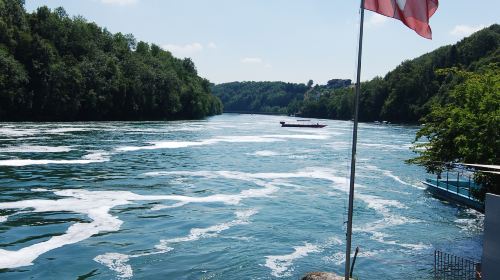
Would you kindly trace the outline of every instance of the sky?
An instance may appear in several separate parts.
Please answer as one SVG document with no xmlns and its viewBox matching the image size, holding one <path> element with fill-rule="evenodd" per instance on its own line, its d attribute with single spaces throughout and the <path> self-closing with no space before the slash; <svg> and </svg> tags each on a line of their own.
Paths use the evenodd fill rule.
<svg viewBox="0 0 500 280">
<path fill-rule="evenodd" d="M 323 84 L 334 78 L 355 80 L 359 24 L 359 0 L 26 0 L 26 10 L 31 11 L 46 4 L 49 8 L 64 7 L 70 16 L 80 15 L 112 32 L 131 33 L 138 40 L 156 44 L 169 51 L 176 57 L 189 57 L 195 62 L 199 75 L 215 83 L 238 81 L 279 81 L 305 83 L 311 79 L 316 83 Z M 419 56 L 442 46 L 455 43 L 477 30 L 499 22 L 500 0 L 441 0 L 437 11 L 430 21 L 433 33 L 433 40 L 424 39 L 398 21 L 367 11 L 365 15 L 365 23 L 361 80 L 369 80 L 376 76 L 383 76 L 402 62 Z"/>
</svg>

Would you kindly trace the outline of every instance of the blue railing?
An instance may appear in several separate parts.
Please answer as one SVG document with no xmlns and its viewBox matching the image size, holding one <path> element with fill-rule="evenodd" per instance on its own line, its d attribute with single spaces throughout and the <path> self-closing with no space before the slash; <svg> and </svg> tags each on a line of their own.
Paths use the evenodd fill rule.
<svg viewBox="0 0 500 280">
<path fill-rule="evenodd" d="M 477 184 L 468 176 L 463 180 L 461 180 L 465 178 L 461 178 L 460 175 L 452 179 L 448 176 L 448 172 L 446 178 L 439 178 L 439 176 L 435 179 L 426 179 L 427 182 L 445 190 L 468 198 L 474 200 L 478 201 L 473 194 L 474 191 L 478 191 L 481 187 L 481 186 Z"/>
</svg>

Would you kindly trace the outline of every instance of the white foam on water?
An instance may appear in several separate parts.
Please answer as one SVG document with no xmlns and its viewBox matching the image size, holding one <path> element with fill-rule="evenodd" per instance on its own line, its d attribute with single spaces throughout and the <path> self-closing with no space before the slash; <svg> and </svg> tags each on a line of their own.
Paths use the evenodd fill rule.
<svg viewBox="0 0 500 280">
<path fill-rule="evenodd" d="M 283 141 L 281 138 L 280 140 L 278 135 L 272 136 L 274 135 L 267 135 L 259 136 L 248 135 L 244 136 L 220 136 L 216 138 L 210 139 L 216 143 L 223 142 L 233 143 L 231 142 L 242 143 L 267 143 Z"/>
<path fill-rule="evenodd" d="M 337 136 L 344 135 L 345 133 L 341 131 L 349 131 L 347 130 L 346 130 L 334 128 L 334 130 L 331 129 L 334 127 L 330 126 L 325 129 L 314 129 L 308 130 L 308 133 L 313 134 L 321 135 L 325 135 L 329 137 L 332 136 Z M 287 128 L 286 131 L 291 132 L 297 132 L 295 133 L 300 134 L 304 133 L 304 130 L 300 128 Z"/>
<path fill-rule="evenodd" d="M 198 146 L 205 145 L 205 143 L 201 142 L 176 141 L 165 141 L 163 142 L 151 142 L 152 145 L 148 146 L 127 146 L 119 147 L 115 150 L 120 151 L 132 151 L 145 150 L 166 149 L 172 149 L 183 148 L 193 146 Z"/>
<path fill-rule="evenodd" d="M 239 204 L 241 200 L 249 198 L 255 198 L 266 197 L 271 195 L 279 190 L 279 188 L 273 184 L 259 181 L 252 182 L 265 188 L 258 189 L 248 189 L 244 190 L 237 194 L 219 194 L 203 197 L 191 197 L 176 195 L 164 196 L 166 200 L 177 200 L 178 202 L 174 204 L 170 205 L 157 205 L 151 209 L 153 210 L 159 210 L 169 208 L 179 207 L 185 205 L 189 203 L 214 203 L 216 202 L 233 205 Z"/>
<path fill-rule="evenodd" d="M 85 214 L 91 219 L 91 223 L 76 223 L 70 226 L 65 234 L 53 237 L 46 241 L 39 243 L 14 251 L 0 249 L 0 268 L 12 268 L 30 265 L 40 255 L 54 249 L 70 244 L 79 242 L 101 232 L 110 232 L 118 230 L 123 222 L 108 212 L 114 207 L 129 204 L 135 201 L 153 201 L 162 200 L 177 201 L 183 205 L 189 203 L 212 203 L 217 202 L 229 204 L 238 204 L 241 199 L 249 197 L 262 197 L 277 191 L 277 188 L 266 183 L 262 183 L 267 188 L 252 190 L 245 190 L 236 195 L 228 195 L 220 194 L 204 197 L 193 197 L 178 195 L 141 195 L 126 191 L 91 191 L 80 189 L 70 189 L 54 191 L 54 194 L 65 198 L 55 200 L 39 199 L 0 203 L 0 209 L 29 209 L 24 212 L 56 212 L 61 211 Z M 209 228 L 206 232 L 202 230 L 193 232 L 191 238 L 227 229 L 228 226 L 244 223 L 248 217 L 257 212 L 253 211 L 237 213 L 237 220 L 214 228 Z"/>
<path fill-rule="evenodd" d="M 384 244 L 394 245 L 414 250 L 423 250 L 431 247 L 431 245 L 422 243 L 414 244 L 403 243 L 393 240 L 387 240 L 387 238 L 391 236 L 380 231 L 392 227 L 412 223 L 418 223 L 422 221 L 413 219 L 392 213 L 390 209 L 393 208 L 402 209 L 407 208 L 405 205 L 398 201 L 380 198 L 376 196 L 357 193 L 356 197 L 368 204 L 367 206 L 383 216 L 383 218 L 370 223 L 367 223 L 362 226 L 356 227 L 352 229 L 356 232 L 365 232 L 371 235 L 371 239 Z"/>
<path fill-rule="evenodd" d="M 362 146 L 367 147 L 375 148 L 385 150 L 409 150 L 411 146 L 410 144 L 388 144 L 370 143 L 359 143 L 358 145 Z"/>
<path fill-rule="evenodd" d="M 39 159 L 16 159 L 0 160 L 0 166 L 21 166 L 36 165 L 59 164 L 85 164 L 102 162 L 106 162 L 110 160 L 109 153 L 105 152 L 99 151 L 88 154 L 84 156 L 80 159 L 66 160 L 61 160 Z"/>
<path fill-rule="evenodd" d="M 325 243 L 324 247 L 327 247 L 333 245 L 339 245 L 343 244 L 343 241 L 339 238 L 334 236 L 334 237 L 329 238 Z"/>
<path fill-rule="evenodd" d="M 379 242 L 384 244 L 402 247 L 409 250 L 416 251 L 430 249 L 432 248 L 432 245 L 426 244 L 420 242 L 416 244 L 407 243 L 403 243 L 393 240 L 387 240 L 387 238 L 391 237 L 391 235 L 380 232 L 373 232 L 372 237 L 371 239 Z"/>
<path fill-rule="evenodd" d="M 466 216 L 469 216 L 464 218 L 459 218 L 454 221 L 456 225 L 456 226 L 460 228 L 462 232 L 471 232 L 475 233 L 483 231 L 484 227 L 484 214 L 481 213 L 473 209 L 468 209 L 464 210 Z"/>
<path fill-rule="evenodd" d="M 350 147 L 351 144 L 349 142 L 341 141 L 334 141 L 332 142 L 326 143 L 322 146 L 332 149 L 339 150 L 345 150 L 345 149 Z"/>
<path fill-rule="evenodd" d="M 388 170 L 380 169 L 379 167 L 371 165 L 368 165 L 364 167 L 369 170 L 377 171 L 382 173 L 386 176 L 391 178 L 396 181 L 404 185 L 410 186 L 419 189 L 425 189 L 425 187 L 423 187 L 411 184 L 404 181 L 399 177 L 393 174 L 393 172 Z"/>
<path fill-rule="evenodd" d="M 49 129 L 45 130 L 44 133 L 51 134 L 63 134 L 73 132 L 77 132 L 90 131 L 95 129 L 84 127 L 59 127 L 61 128 L 57 128 Z"/>
<path fill-rule="evenodd" d="M 3 216 L 0 216 L 0 223 L 6 222 L 7 221 L 9 216 L 7 215 Z"/>
<path fill-rule="evenodd" d="M 141 195 L 126 191 L 91 191 L 78 189 L 60 190 L 53 193 L 66 198 L 55 200 L 46 200 L 40 199 L 0 203 L 0 209 L 30 209 L 34 212 L 61 211 L 67 211 L 85 214 L 93 221 L 89 223 L 74 223 L 64 235 L 53 237 L 47 241 L 26 247 L 16 251 L 0 250 L 0 268 L 12 268 L 31 264 L 39 255 L 59 247 L 86 239 L 95 234 L 105 231 L 115 231 L 120 228 L 122 221 L 109 214 L 110 208 L 139 201 L 171 201 L 175 203 L 164 208 L 181 206 L 190 203 L 212 203 L 237 204 L 243 199 L 255 197 L 266 197 L 278 191 L 280 185 L 285 186 L 287 179 L 296 178 L 312 178 L 328 180 L 332 182 L 331 188 L 343 192 L 347 191 L 345 178 L 332 175 L 334 171 L 323 168 L 307 168 L 296 172 L 284 173 L 248 173 L 232 171 L 184 171 L 150 172 L 143 175 L 150 176 L 189 176 L 211 178 L 222 177 L 228 179 L 241 180 L 253 183 L 261 188 L 243 190 L 236 194 L 217 194 L 204 197 L 192 197 L 180 195 Z M 245 222 L 246 217 L 251 216 L 243 213 L 234 221 L 217 225 L 203 229 L 193 229 L 188 236 L 164 241 L 159 244 L 156 250 L 171 250 L 171 246 L 165 245 L 175 242 L 185 242 L 216 235 L 229 227 Z M 357 197 L 385 217 L 392 217 L 388 208 L 405 208 L 400 202 L 360 193 Z M 276 258 L 276 263 L 281 263 L 281 267 L 285 267 L 288 262 L 283 260 Z M 291 256 L 299 256 L 303 250 L 299 247 Z M 314 245 L 315 250 L 321 250 L 321 246 Z M 358 186 L 358 190 L 363 190 L 362 186 Z M 378 228 L 367 228 L 371 230 Z"/>
<path fill-rule="evenodd" d="M 263 150 L 261 151 L 257 151 L 253 153 L 249 153 L 249 155 L 252 155 L 262 157 L 270 157 L 280 155 L 279 153 L 272 151 L 267 150 Z"/>
<path fill-rule="evenodd" d="M 155 250 L 150 252 L 127 255 L 116 253 L 108 253 L 95 257 L 94 261 L 98 262 L 106 266 L 111 270 L 117 272 L 117 276 L 121 278 L 129 278 L 133 276 L 133 268 L 128 264 L 129 258 L 134 258 L 153 255 L 166 253 L 175 249 L 169 245 L 176 243 L 197 241 L 198 239 L 217 237 L 222 232 L 238 225 L 248 224 L 250 217 L 258 213 L 258 211 L 254 209 L 249 210 L 235 211 L 236 219 L 231 221 L 218 224 L 205 228 L 195 228 L 191 229 L 189 235 L 182 237 L 160 240 L 159 244 L 155 245 Z"/>
<path fill-rule="evenodd" d="M 279 278 L 284 277 L 288 277 L 292 276 L 293 269 L 292 266 L 294 261 L 307 256 L 311 253 L 317 253 L 322 251 L 319 246 L 311 244 L 306 242 L 304 245 L 300 246 L 293 247 L 294 252 L 284 255 L 280 255 L 266 256 L 265 266 L 272 270 L 271 275 Z"/>
<path fill-rule="evenodd" d="M 93 260 L 106 266 L 111 270 L 117 272 L 117 277 L 122 278 L 130 278 L 133 276 L 133 272 L 132 267 L 128 264 L 129 256 L 127 255 L 116 253 L 105 253 L 107 254 L 100 255 L 94 258 Z"/>
<path fill-rule="evenodd" d="M 304 159 L 311 158 L 311 155 L 307 155 L 304 154 L 300 155 L 289 155 L 288 158 L 291 159 Z"/>
<path fill-rule="evenodd" d="M 0 136 L 13 137 L 31 136 L 34 135 L 38 134 L 40 131 L 37 129 L 32 129 L 24 128 L 26 129 L 16 128 L 4 127 L 0 127 Z"/>
<path fill-rule="evenodd" d="M 82 159 L 89 161 L 89 163 L 92 162 L 100 162 L 109 161 L 109 159 L 110 153 L 103 151 L 92 151 L 92 152 L 88 154 L 83 156 Z"/>
<path fill-rule="evenodd" d="M 39 146 L 24 145 L 20 146 L 12 146 L 8 147 L 0 148 L 0 153 L 53 153 L 68 152 L 72 150 L 72 147 L 68 146 L 59 146 L 55 147 L 45 146 Z"/>
<path fill-rule="evenodd" d="M 36 258 L 42 254 L 62 246 L 79 242 L 101 232 L 109 232 L 118 230 L 123 222 L 110 214 L 109 215 L 110 208 L 120 205 L 128 204 L 132 200 L 141 200 L 141 197 L 145 199 L 154 200 L 154 198 L 141 196 L 128 192 L 92 192 L 84 190 L 63 190 L 54 192 L 54 193 L 65 198 L 54 200 L 39 199 L 0 203 L 0 209 L 31 209 L 22 212 L 40 212 L 67 211 L 84 214 L 88 216 L 91 222 L 87 223 L 75 223 L 70 226 L 64 234 L 57 236 L 53 236 L 49 240 L 25 247 L 15 251 L 0 249 L 0 268 L 13 268 L 23 266 L 31 265 Z"/>
<path fill-rule="evenodd" d="M 386 250 L 376 250 L 370 251 L 360 250 L 357 256 L 363 258 L 363 257 L 367 258 L 371 258 L 376 256 L 380 254 L 380 253 L 384 253 L 388 251 Z"/>
<path fill-rule="evenodd" d="M 332 182 L 331 188 L 341 192 L 347 192 L 346 182 L 345 178 L 332 175 L 334 171 L 324 168 L 306 168 L 306 169 L 290 173 L 247 173 L 228 171 L 193 171 L 179 171 L 153 172 L 145 173 L 146 176 L 193 176 L 210 178 L 223 177 L 229 179 L 234 179 L 250 181 L 258 185 L 266 186 L 266 184 L 273 186 L 291 186 L 282 180 L 294 178 L 308 178 L 323 179 Z M 364 187 L 356 184 L 358 192 L 355 198 L 364 202 L 368 208 L 372 209 L 383 217 L 374 222 L 365 224 L 361 227 L 354 228 L 357 231 L 366 232 L 372 235 L 372 239 L 384 243 L 389 243 L 385 239 L 379 238 L 380 230 L 404 224 L 420 222 L 420 221 L 407 218 L 403 216 L 391 213 L 391 209 L 404 209 L 408 207 L 396 200 L 387 199 L 372 195 L 360 193 L 359 190 L 363 190 Z M 393 241 L 391 244 L 407 247 L 421 248 L 428 245 L 422 244 L 400 244 Z M 233 198 L 238 201 L 246 197 L 251 196 L 242 192 L 238 197 Z M 265 191 L 266 188 L 258 190 L 250 190 L 253 191 Z"/>
<path fill-rule="evenodd" d="M 331 182 L 331 188 L 341 192 L 346 192 L 348 191 L 346 178 L 333 175 L 333 171 L 322 167 L 309 167 L 296 172 L 274 173 L 248 173 L 233 171 L 163 171 L 149 172 L 142 174 L 145 176 L 151 176 L 155 177 L 160 176 L 178 176 L 201 177 L 209 179 L 220 177 L 228 179 L 241 180 L 250 182 L 265 188 L 262 189 L 252 189 L 244 191 L 238 195 L 234 195 L 233 198 L 239 200 L 243 198 L 268 196 L 278 190 L 280 185 L 283 186 L 288 186 L 289 183 L 283 180 L 298 178 L 309 178 L 320 179 Z M 366 188 L 362 185 L 356 184 L 357 189 L 361 189 Z M 388 200 L 387 199 L 388 203 L 393 203 Z M 373 197 L 369 197 L 366 199 L 370 199 Z"/>
<path fill-rule="evenodd" d="M 76 223 L 70 226 L 64 235 L 55 236 L 46 241 L 39 243 L 14 251 L 0 249 L 0 268 L 12 268 L 30 265 L 40 255 L 51 250 L 70 244 L 82 241 L 100 232 L 107 231 L 115 231 L 120 228 L 122 221 L 109 214 L 110 208 L 120 205 L 128 204 L 135 200 L 155 200 L 158 198 L 137 195 L 129 192 L 92 192 L 84 190 L 63 190 L 54 192 L 56 195 L 69 197 L 56 200 L 47 200 L 39 199 L 0 203 L 0 209 L 26 209 L 32 208 L 31 212 L 71 211 L 72 212 L 86 214 L 92 221 L 89 223 Z"/>
<path fill-rule="evenodd" d="M 302 135 L 270 135 L 254 136 L 250 135 L 236 136 L 221 136 L 209 139 L 197 141 L 161 141 L 147 142 L 151 145 L 141 146 L 124 146 L 116 148 L 117 151 L 123 151 L 121 152 L 144 150 L 167 149 L 174 149 L 191 147 L 196 146 L 203 146 L 221 143 L 266 143 L 283 141 L 286 139 L 304 139 L 321 140 L 330 138 L 326 135 L 310 135 L 306 134 Z"/>
<path fill-rule="evenodd" d="M 290 254 L 282 255 L 266 256 L 265 266 L 271 269 L 271 275 L 278 277 L 287 277 L 291 276 L 294 269 L 292 267 L 295 260 L 308 256 L 308 254 L 313 253 L 321 253 L 327 248 L 333 245 L 339 245 L 344 244 L 342 240 L 335 236 L 329 238 L 324 242 L 320 244 L 313 244 L 306 242 L 301 246 L 293 247 L 294 252 Z"/>
<path fill-rule="evenodd" d="M 327 135 L 321 134 L 298 134 L 282 135 L 276 134 L 278 135 L 265 135 L 261 137 L 268 138 L 274 138 L 293 139 L 297 139 L 316 140 L 325 140 L 331 138 Z"/>
<path fill-rule="evenodd" d="M 326 256 L 322 258 L 322 260 L 329 263 L 333 263 L 338 266 L 344 263 L 345 263 L 345 253 L 339 251 L 329 256 Z"/>
<path fill-rule="evenodd" d="M 31 191 L 36 192 L 46 192 L 50 190 L 43 188 L 42 188 L 32 188 Z"/>
<path fill-rule="evenodd" d="M 279 190 L 279 186 L 287 183 L 280 180 L 280 176 L 269 178 L 270 174 L 262 173 L 248 173 L 232 171 L 164 171 L 160 172 L 149 172 L 142 175 L 147 176 L 189 176 L 209 178 L 216 178 L 220 177 L 228 179 L 247 181 L 261 187 L 260 189 L 246 189 L 237 194 L 220 194 L 197 198 L 198 197 L 188 197 L 176 196 L 173 200 L 177 200 L 178 202 L 172 205 L 157 205 L 151 210 L 158 210 L 182 206 L 188 203 L 195 202 L 221 202 L 227 204 L 238 204 L 242 199 L 253 198 L 267 197 L 273 194 Z M 262 180 L 264 179 L 275 179 L 270 181 Z"/>
<path fill-rule="evenodd" d="M 159 244 L 155 245 L 155 249 L 164 250 L 170 247 L 171 243 L 176 243 L 189 242 L 196 241 L 203 238 L 209 238 L 218 236 L 221 232 L 229 229 L 235 226 L 249 223 L 249 218 L 259 212 L 254 209 L 249 210 L 235 212 L 236 219 L 229 222 L 222 223 L 218 224 L 205 228 L 195 228 L 191 229 L 189 235 L 183 237 L 179 237 L 170 239 L 166 239 L 160 240 Z"/>
<path fill-rule="evenodd" d="M 364 194 L 356 194 L 356 197 L 366 203 L 369 208 L 373 209 L 384 216 L 388 215 L 390 212 L 389 207 L 402 209 L 407 208 L 405 205 L 398 201 L 394 200 L 381 198 L 377 196 Z"/>
<path fill-rule="evenodd" d="M 331 188 L 341 191 L 347 192 L 346 183 L 346 178 L 333 175 L 334 171 L 320 167 L 309 167 L 295 172 L 273 173 L 248 173 L 233 171 L 165 171 L 149 172 L 142 174 L 145 176 L 190 176 L 210 178 L 214 178 L 221 177 L 229 179 L 242 180 L 251 182 L 264 187 L 271 185 L 277 186 L 283 179 L 306 178 L 321 179 L 332 182 Z M 356 183 L 357 188 L 362 189 L 365 187 Z"/>
<path fill-rule="evenodd" d="M 152 211 L 156 211 L 164 209 L 175 208 L 181 207 L 189 203 L 190 202 L 180 202 L 170 205 L 156 205 L 151 208 Z"/>
</svg>

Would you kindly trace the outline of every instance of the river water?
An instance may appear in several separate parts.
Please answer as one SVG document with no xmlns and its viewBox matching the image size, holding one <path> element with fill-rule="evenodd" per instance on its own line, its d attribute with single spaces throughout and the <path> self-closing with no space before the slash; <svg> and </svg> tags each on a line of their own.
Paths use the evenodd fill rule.
<svg viewBox="0 0 500 280">
<path fill-rule="evenodd" d="M 199 121 L 147 122 L 17 123 L 0 123 L 0 279 L 297 279 L 306 272 L 322 270 L 342 272 L 345 248 L 345 229 L 352 122 L 319 120 L 329 126 L 322 129 L 280 128 L 279 120 L 296 121 L 291 118 L 275 116 L 226 114 Z M 354 222 L 353 245 L 361 247 L 354 273 L 362 279 L 431 279 L 434 249 L 438 249 L 468 258 L 480 258 L 483 215 L 476 212 L 444 203 L 428 195 L 420 181 L 427 176 L 423 168 L 404 164 L 404 160 L 414 156 L 409 149 L 417 128 L 393 125 L 360 124 Z"/>
</svg>

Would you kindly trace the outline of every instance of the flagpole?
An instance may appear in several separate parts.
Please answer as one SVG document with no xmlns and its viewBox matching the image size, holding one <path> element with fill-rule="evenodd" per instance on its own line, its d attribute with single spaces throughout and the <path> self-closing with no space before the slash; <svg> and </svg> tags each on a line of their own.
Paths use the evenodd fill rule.
<svg viewBox="0 0 500 280">
<path fill-rule="evenodd" d="M 345 280 L 350 280 L 350 257 L 351 253 L 352 231 L 353 208 L 354 192 L 355 167 L 356 159 L 357 134 L 358 126 L 358 116 L 359 106 L 360 86 L 361 65 L 362 51 L 363 31 L 364 19 L 364 4 L 365 0 L 361 0 L 360 7 L 360 19 L 359 42 L 358 49 L 357 72 L 356 85 L 355 89 L 354 118 L 354 122 L 352 142 L 351 162 L 350 179 L 349 199 L 348 210 L 348 219 L 347 223 L 346 244 L 345 276 Z"/>
</svg>

